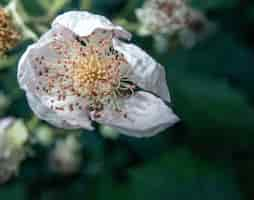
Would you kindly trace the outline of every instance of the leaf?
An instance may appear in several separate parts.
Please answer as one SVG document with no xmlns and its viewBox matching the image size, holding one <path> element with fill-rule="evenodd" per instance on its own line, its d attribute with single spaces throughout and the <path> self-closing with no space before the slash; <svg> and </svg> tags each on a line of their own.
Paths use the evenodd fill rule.
<svg viewBox="0 0 254 200">
<path fill-rule="evenodd" d="M 114 200 L 120 200 L 118 199 L 125 200 L 133 200 L 133 196 L 132 193 L 129 192 L 129 186 L 124 184 L 118 184 L 113 180 L 112 176 L 108 175 L 104 175 L 96 179 L 96 186 L 95 191 L 92 191 L 92 198 L 90 199 L 101 200 L 107 199 Z"/>
<path fill-rule="evenodd" d="M 49 11 L 47 12 L 53 15 L 57 13 L 60 10 L 68 3 L 71 1 L 69 0 L 44 0 L 42 1 L 38 1 L 38 2 L 44 10 L 45 10 Z"/>
<path fill-rule="evenodd" d="M 14 183 L 16 184 L 1 185 L 0 191 L 0 195 L 1 199 L 19 200 L 25 200 L 25 192 L 24 185 L 19 183 Z"/>
<path fill-rule="evenodd" d="M 254 126 L 254 111 L 253 109 L 254 95 L 253 91 L 254 87 L 253 70 L 254 61 L 251 52 L 247 49 L 241 46 L 226 34 L 220 33 L 215 37 L 191 50 L 187 51 L 180 50 L 170 56 L 164 57 L 164 61 L 166 68 L 169 81 L 169 86 L 175 107 L 176 112 L 179 114 L 182 121 L 191 131 L 191 135 L 202 137 L 202 142 L 211 145 L 215 143 L 248 145 L 254 142 L 249 138 L 253 138 Z M 197 140 L 196 143 L 201 142 Z"/>
<path fill-rule="evenodd" d="M 221 165 L 215 165 L 194 157 L 187 149 L 179 149 L 173 152 L 165 154 L 160 158 L 149 162 L 141 166 L 129 170 L 127 181 L 118 183 L 113 177 L 108 174 L 105 174 L 96 179 L 97 180 L 93 191 L 89 190 L 92 198 L 97 200 L 106 199 L 116 200 L 120 199 L 127 200 L 159 199 L 182 200 L 190 199 L 223 200 L 229 199 L 234 200 L 241 200 L 241 194 L 235 179 L 233 171 L 229 168 Z"/>
<path fill-rule="evenodd" d="M 202 0 L 191 0 L 192 5 L 199 8 L 204 10 L 213 9 L 223 9 L 232 8 L 237 5 L 237 2 L 238 4 L 239 0 L 204 0 L 206 1 Z"/>
<path fill-rule="evenodd" d="M 1 58 L 0 63 L 0 71 L 3 70 L 7 69 L 15 65 L 17 61 L 18 57 L 16 56 L 5 56 Z"/>
<path fill-rule="evenodd" d="M 213 145 L 220 143 L 222 145 L 231 144 L 247 145 L 253 143 L 254 123 L 254 112 L 248 103 L 247 99 L 240 93 L 229 86 L 226 81 L 219 79 L 212 79 L 208 77 L 191 73 L 178 73 L 171 71 L 170 75 L 171 77 L 171 92 L 176 113 L 179 114 L 182 121 L 191 131 L 191 136 L 198 136 L 202 138 L 202 142 L 198 140 L 195 142 Z"/>
<path fill-rule="evenodd" d="M 129 192 L 132 200 L 141 199 L 158 199 L 182 200 L 190 199 L 223 200 L 227 199 L 236 200 L 241 200 L 241 194 L 230 169 L 214 166 L 196 158 L 189 152 L 185 150 L 176 150 L 178 151 L 164 155 L 161 159 L 150 163 L 136 169 L 131 170 L 130 175 L 130 188 Z"/>
<path fill-rule="evenodd" d="M 252 52 L 251 50 L 241 45 L 236 41 L 228 34 L 223 33 L 218 31 L 215 36 L 208 39 L 198 45 L 194 48 L 190 50 L 179 50 L 174 53 L 170 51 L 170 60 L 168 54 L 165 61 L 168 63 L 165 65 L 171 68 L 176 68 L 182 71 L 183 70 L 201 74 L 207 75 L 213 78 L 220 78 L 232 80 L 236 82 L 241 87 L 248 89 L 248 91 L 253 91 L 254 87 L 254 80 L 252 75 L 254 72 L 254 62 Z"/>
</svg>

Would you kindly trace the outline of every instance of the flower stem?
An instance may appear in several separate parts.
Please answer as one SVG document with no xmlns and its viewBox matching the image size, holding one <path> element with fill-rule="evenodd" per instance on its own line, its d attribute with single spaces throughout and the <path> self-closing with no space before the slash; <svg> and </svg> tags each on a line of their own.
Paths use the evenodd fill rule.
<svg viewBox="0 0 254 200">
<path fill-rule="evenodd" d="M 17 0 L 11 0 L 7 6 L 5 8 L 6 12 L 10 14 L 14 21 L 14 22 L 18 27 L 21 31 L 24 38 L 25 39 L 31 39 L 35 41 L 39 38 L 38 37 L 30 28 L 25 25 L 24 21 L 21 16 L 18 12 L 18 7 L 22 5 L 18 4 L 20 2 Z"/>
</svg>

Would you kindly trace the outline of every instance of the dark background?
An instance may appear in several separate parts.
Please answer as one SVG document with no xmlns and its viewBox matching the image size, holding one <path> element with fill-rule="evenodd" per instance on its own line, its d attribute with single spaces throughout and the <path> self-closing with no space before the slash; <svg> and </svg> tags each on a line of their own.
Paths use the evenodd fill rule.
<svg viewBox="0 0 254 200">
<path fill-rule="evenodd" d="M 154 49 L 151 37 L 141 37 L 135 34 L 132 41 L 143 48 L 165 66 L 174 109 L 182 120 L 179 124 L 154 137 L 146 139 L 139 139 L 121 136 L 117 139 L 111 139 L 103 137 L 98 130 L 94 133 L 83 131 L 80 138 L 83 159 L 81 169 L 77 174 L 70 176 L 65 176 L 51 172 L 48 167 L 47 159 L 48 153 L 53 145 L 46 147 L 38 145 L 31 145 L 36 156 L 30 157 L 23 162 L 17 177 L 0 186 L 0 199 L 21 200 L 51 200 L 56 199 L 67 200 L 74 199 L 79 200 L 89 199 L 98 200 L 102 199 L 117 200 L 153 200 L 157 199 L 184 200 L 254 200 L 253 188 L 254 182 L 254 53 L 254 2 L 250 0 L 192 0 L 191 5 L 200 10 L 212 21 L 217 24 L 217 32 L 191 49 L 172 49 L 162 54 L 158 54 Z M 39 32 L 34 19 L 48 27 L 50 20 L 44 17 L 52 10 L 52 17 L 67 10 L 88 9 L 92 12 L 104 15 L 112 19 L 123 18 L 131 22 L 136 22 L 134 10 L 142 5 L 143 0 L 132 0 L 128 1 L 120 0 L 70 0 L 61 6 L 62 0 L 23 0 L 24 6 L 30 16 L 27 22 L 29 26 Z M 0 60 L 0 90 L 4 92 L 10 100 L 10 104 L 0 111 L 0 117 L 9 115 L 24 119 L 27 124 L 34 117 L 26 102 L 24 94 L 18 87 L 16 80 L 16 74 L 18 58 L 32 41 L 25 41 L 10 53 L 8 57 Z M 73 133 L 49 127 L 60 137 Z M 9 1 L 0 0 L 4 5 Z M 43 122 L 37 122 L 46 126 Z"/>
</svg>

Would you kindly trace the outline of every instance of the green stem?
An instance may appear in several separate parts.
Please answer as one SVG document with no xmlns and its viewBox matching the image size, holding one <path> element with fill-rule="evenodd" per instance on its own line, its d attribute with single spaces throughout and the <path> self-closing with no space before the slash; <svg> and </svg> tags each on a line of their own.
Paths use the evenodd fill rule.
<svg viewBox="0 0 254 200">
<path fill-rule="evenodd" d="M 131 32 L 135 32 L 136 33 L 139 28 L 139 24 L 134 22 L 130 22 L 125 19 L 121 18 L 118 18 L 114 20 L 115 23 L 121 26 L 122 26 L 127 30 Z"/>
<path fill-rule="evenodd" d="M 29 130 L 29 131 L 33 131 L 37 126 L 39 122 L 39 119 L 37 117 L 33 116 L 30 120 L 29 122 L 28 120 L 27 126 Z"/>
<path fill-rule="evenodd" d="M 25 25 L 24 21 L 20 15 L 18 13 L 18 6 L 22 6 L 17 4 L 20 2 L 18 1 L 20 0 L 11 0 L 7 6 L 5 8 L 6 12 L 10 14 L 14 21 L 14 22 L 20 29 L 24 38 L 27 39 L 31 39 L 35 41 L 39 38 L 38 37 L 30 28 Z"/>
</svg>

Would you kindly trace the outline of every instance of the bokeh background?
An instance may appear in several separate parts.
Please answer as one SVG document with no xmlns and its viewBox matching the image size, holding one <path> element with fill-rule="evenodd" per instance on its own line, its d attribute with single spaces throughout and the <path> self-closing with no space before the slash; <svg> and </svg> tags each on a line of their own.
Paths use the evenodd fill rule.
<svg viewBox="0 0 254 200">
<path fill-rule="evenodd" d="M 112 130 L 98 125 L 95 132 L 79 131 L 67 131 L 55 128 L 35 118 L 27 103 L 23 92 L 19 88 L 16 80 L 17 62 L 27 46 L 33 42 L 29 40 L 24 41 L 0 60 L 0 117 L 13 116 L 23 119 L 27 125 L 31 135 L 35 135 L 39 128 L 43 127 L 46 135 L 51 132 L 54 139 L 46 146 L 33 141 L 29 146 L 30 155 L 22 164 L 17 176 L 0 186 L 0 199 L 17 200 L 68 200 L 72 199 L 81 200 L 91 199 L 96 200 L 108 199 L 113 200 L 156 200 L 160 199 L 181 200 L 253 200 L 254 168 L 254 2 L 250 0 L 192 0 L 191 5 L 201 11 L 212 21 L 217 24 L 217 31 L 213 36 L 199 43 L 190 49 L 174 48 L 162 53 L 156 51 L 151 37 L 141 37 L 134 33 L 132 41 L 143 48 L 165 66 L 175 112 L 179 115 L 182 121 L 175 126 L 152 138 L 141 139 L 119 136 Z M 28 25 L 39 34 L 50 27 L 50 22 L 57 14 L 70 10 L 85 10 L 104 15 L 114 20 L 124 19 L 132 24 L 136 22 L 134 11 L 143 4 L 143 0 L 21 0 L 28 15 L 27 20 Z M 66 137 L 71 134 L 76 134 L 81 145 L 82 163 L 77 173 L 69 175 L 50 171 L 48 161 L 48 156 L 56 141 Z M 1 0 L 0 4 L 5 5 L 9 1 Z"/>
</svg>

